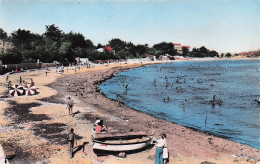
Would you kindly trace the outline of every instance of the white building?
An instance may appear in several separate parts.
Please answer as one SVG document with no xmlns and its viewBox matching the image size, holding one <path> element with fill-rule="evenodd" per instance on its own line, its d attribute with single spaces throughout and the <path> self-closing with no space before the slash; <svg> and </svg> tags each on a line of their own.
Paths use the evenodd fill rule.
<svg viewBox="0 0 260 164">
<path fill-rule="evenodd" d="M 182 54 L 182 48 L 181 43 L 173 43 L 174 49 L 177 50 L 177 53 Z"/>
</svg>

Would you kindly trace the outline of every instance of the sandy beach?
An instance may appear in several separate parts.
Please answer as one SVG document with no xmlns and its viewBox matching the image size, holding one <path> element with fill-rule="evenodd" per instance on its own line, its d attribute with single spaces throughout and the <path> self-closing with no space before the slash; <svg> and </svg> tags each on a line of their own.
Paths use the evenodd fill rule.
<svg viewBox="0 0 260 164">
<path fill-rule="evenodd" d="M 134 110 L 122 104 L 117 108 L 116 102 L 105 97 L 98 87 L 103 81 L 122 71 L 141 66 L 141 63 L 117 64 L 99 65 L 92 68 L 87 68 L 83 67 L 76 70 L 69 68 L 65 68 L 65 74 L 59 74 L 54 70 L 49 71 L 48 75 L 45 74 L 45 70 L 37 70 L 33 72 L 18 73 L 14 74 L 9 77 L 13 84 L 18 84 L 20 76 L 27 79 L 33 78 L 39 94 L 32 96 L 28 96 L 1 98 L 0 101 L 1 106 L 0 111 L 0 143 L 7 149 L 7 155 L 11 157 L 10 163 L 70 163 L 80 163 L 89 164 L 93 163 L 116 164 L 128 164 L 132 163 L 141 164 L 146 164 L 154 163 L 155 148 L 154 147 L 135 154 L 131 154 L 124 158 L 115 157 L 110 155 L 98 157 L 92 152 L 91 143 L 92 127 L 96 117 L 103 119 L 106 125 L 113 130 L 146 130 L 152 128 L 156 130 L 154 137 L 159 139 L 159 135 L 164 131 L 167 135 L 167 142 L 170 155 L 169 163 L 193 163 L 198 164 L 203 162 L 214 163 L 257 163 L 260 159 L 260 150 L 252 147 L 221 138 L 157 118 Z M 77 143 L 76 152 L 74 158 L 70 159 L 68 154 L 66 136 L 70 128 L 74 128 L 76 133 Z M 76 104 L 73 109 L 74 117 L 69 116 L 66 107 L 66 98 L 70 96 Z M 0 81 L 0 89 L 1 95 L 8 95 L 7 90 L 7 84 L 5 81 L 5 76 L 1 76 Z M 72 87 L 68 91 L 67 82 Z"/>
</svg>

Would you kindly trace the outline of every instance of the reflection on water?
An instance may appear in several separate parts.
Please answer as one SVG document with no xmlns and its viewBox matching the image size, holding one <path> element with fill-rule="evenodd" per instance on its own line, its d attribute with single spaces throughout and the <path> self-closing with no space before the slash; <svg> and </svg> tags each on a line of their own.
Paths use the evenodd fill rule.
<svg viewBox="0 0 260 164">
<path fill-rule="evenodd" d="M 127 105 L 133 108 L 156 116 L 172 122 L 209 132 L 226 137 L 238 142 L 247 144 L 260 149 L 260 114 L 259 105 L 253 100 L 260 95 L 259 90 L 260 74 L 259 70 L 260 66 L 260 60 L 246 60 L 226 61 L 222 61 L 184 62 L 171 63 L 148 66 L 131 70 L 117 74 L 114 78 L 108 80 L 100 86 L 103 92 L 108 98 L 116 99 L 116 95 L 120 93 L 121 100 Z M 212 99 L 215 94 L 214 103 Z"/>
</svg>

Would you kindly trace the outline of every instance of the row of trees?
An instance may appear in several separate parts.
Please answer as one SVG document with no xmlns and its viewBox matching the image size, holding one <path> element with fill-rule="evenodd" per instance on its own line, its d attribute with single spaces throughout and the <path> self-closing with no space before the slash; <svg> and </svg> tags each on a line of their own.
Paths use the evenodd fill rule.
<svg viewBox="0 0 260 164">
<path fill-rule="evenodd" d="M 76 57 L 87 58 L 91 60 L 115 59 L 136 58 L 142 58 L 147 56 L 147 54 L 155 55 L 157 57 L 168 54 L 172 56 L 179 55 L 175 49 L 172 43 L 164 42 L 158 43 L 149 48 L 148 44 L 140 44 L 136 45 L 130 42 L 126 42 L 116 38 L 109 41 L 107 45 L 103 45 L 99 44 L 96 47 L 90 39 L 86 39 L 82 34 L 72 32 L 66 33 L 61 30 L 53 24 L 46 26 L 46 31 L 42 34 L 36 34 L 29 31 L 30 30 L 19 29 L 13 32 L 8 36 L 6 32 L 0 27 L 0 39 L 6 42 L 11 42 L 13 47 L 4 51 L 0 52 L 0 59 L 4 64 L 27 63 L 36 62 L 38 59 L 42 62 L 51 62 L 56 61 L 63 62 L 67 62 L 74 63 Z M 211 57 L 218 56 L 218 53 L 215 51 L 210 51 L 204 47 L 198 48 L 193 48 L 191 52 L 188 48 L 183 48 L 183 55 L 193 57 L 205 57 L 209 56 Z M 113 48 L 113 51 L 101 51 L 96 50 L 104 47 L 108 45 Z"/>
</svg>

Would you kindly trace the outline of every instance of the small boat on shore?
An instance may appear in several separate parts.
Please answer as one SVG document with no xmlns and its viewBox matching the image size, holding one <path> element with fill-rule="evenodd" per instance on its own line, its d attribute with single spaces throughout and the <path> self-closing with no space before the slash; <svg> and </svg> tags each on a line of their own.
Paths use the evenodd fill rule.
<svg viewBox="0 0 260 164">
<path fill-rule="evenodd" d="M 0 164 L 9 164 L 9 161 L 7 159 L 6 154 L 2 145 L 0 143 Z"/>
<path fill-rule="evenodd" d="M 120 132 L 116 132 L 98 133 L 92 138 L 93 143 L 92 148 L 93 146 L 93 151 L 97 154 L 105 153 L 109 154 L 113 154 L 122 152 L 126 153 L 127 152 L 136 152 L 146 148 L 153 143 L 153 138 L 150 134 L 155 132 L 153 131 L 146 131 L 148 132 L 141 131 L 137 131 L 139 132 L 126 132 L 124 133 Z"/>
</svg>

